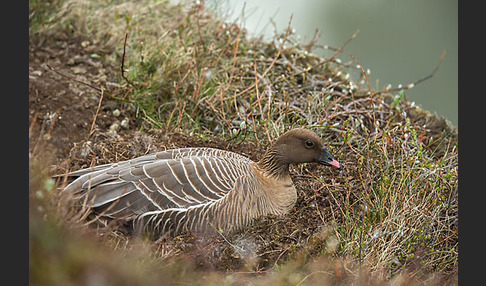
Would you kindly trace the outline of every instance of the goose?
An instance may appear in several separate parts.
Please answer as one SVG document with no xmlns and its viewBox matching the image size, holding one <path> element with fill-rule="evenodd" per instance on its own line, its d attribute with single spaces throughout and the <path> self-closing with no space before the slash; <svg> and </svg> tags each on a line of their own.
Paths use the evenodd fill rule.
<svg viewBox="0 0 486 286">
<path fill-rule="evenodd" d="M 184 233 L 208 233 L 212 230 L 228 233 L 238 231 L 248 227 L 255 218 L 268 215 L 284 215 L 292 209 L 297 199 L 296 189 L 290 176 L 289 165 L 303 163 L 317 163 L 342 169 L 342 165 L 331 155 L 315 132 L 302 128 L 294 128 L 284 133 L 273 142 L 259 161 L 255 162 L 244 156 L 233 152 L 206 147 L 172 149 L 144 155 L 130 160 L 87 168 L 71 172 L 66 175 L 73 180 L 64 188 L 64 192 L 70 192 L 81 201 L 80 197 L 86 198 L 92 211 L 103 217 L 111 218 L 130 217 L 132 231 L 146 234 L 155 239 L 167 235 L 174 236 Z"/>
</svg>

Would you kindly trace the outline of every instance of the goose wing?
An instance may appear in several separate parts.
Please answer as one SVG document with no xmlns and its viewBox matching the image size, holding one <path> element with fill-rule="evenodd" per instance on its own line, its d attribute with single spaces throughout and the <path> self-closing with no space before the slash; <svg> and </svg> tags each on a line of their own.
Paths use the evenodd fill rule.
<svg viewBox="0 0 486 286">
<path fill-rule="evenodd" d="M 185 208 L 218 200 L 225 196 L 234 186 L 238 178 L 250 172 L 249 159 L 238 154 L 222 150 L 209 148 L 184 148 L 164 151 L 139 157 L 134 159 L 118 163 L 99 166 L 74 172 L 67 175 L 80 176 L 68 186 L 65 190 L 87 194 L 92 204 L 91 206 L 97 210 L 104 211 L 106 215 L 113 216 L 117 214 L 140 214 L 150 211 L 158 211 L 176 208 Z"/>
</svg>

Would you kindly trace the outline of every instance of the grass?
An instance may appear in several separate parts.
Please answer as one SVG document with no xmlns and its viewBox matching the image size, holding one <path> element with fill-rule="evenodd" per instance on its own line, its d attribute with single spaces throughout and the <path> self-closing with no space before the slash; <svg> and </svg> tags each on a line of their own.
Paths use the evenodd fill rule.
<svg viewBox="0 0 486 286">
<path fill-rule="evenodd" d="M 38 0 L 29 0 L 29 36 L 33 36 L 36 31 L 42 30 L 46 22 L 52 21 L 53 16 L 54 18 L 55 11 L 57 11 L 62 1 L 56 0 L 50 0 L 46 1 Z"/>
<path fill-rule="evenodd" d="M 166 1 L 113 2 L 64 0 L 57 4 L 56 22 L 38 18 L 29 27 L 36 33 L 69 27 L 78 33 L 93 36 L 108 51 L 103 60 L 117 62 L 123 70 L 119 77 L 120 87 L 106 92 L 122 101 L 124 109 L 143 121 L 137 129 L 151 134 L 182 132 L 186 141 L 204 144 L 208 138 L 220 145 L 234 148 L 251 141 L 262 149 L 267 142 L 291 127 L 305 126 L 319 132 L 333 154 L 346 168 L 340 175 L 311 165 L 293 166 L 293 180 L 301 190 L 295 210 L 285 218 L 263 218 L 244 233 L 203 243 L 209 250 L 189 238 L 183 237 L 157 244 L 135 240 L 111 229 L 91 227 L 74 214 L 47 179 L 46 162 L 33 158 L 42 157 L 41 151 L 31 157 L 30 263 L 30 276 L 32 284 L 85 284 L 83 279 L 94 279 L 102 284 L 153 284 L 162 281 L 196 284 L 236 283 L 308 285 L 324 281 L 330 284 L 366 283 L 429 284 L 456 284 L 458 264 L 458 216 L 457 131 L 446 121 L 415 106 L 406 99 L 405 90 L 394 89 L 372 90 L 367 83 L 367 76 L 357 60 L 344 62 L 339 58 L 342 48 L 329 48 L 333 55 L 328 58 L 316 56 L 313 52 L 318 48 L 314 42 L 301 43 L 289 29 L 280 32 L 270 41 L 248 37 L 237 23 L 225 23 L 202 5 L 170 4 Z M 100 152 L 104 149 L 129 148 L 129 136 L 116 142 L 98 139 L 96 150 L 85 159 L 88 165 L 96 154 L 99 163 L 112 161 L 122 153 Z M 31 0 L 34 15 L 45 15 L 45 6 Z M 239 244 L 254 251 L 247 255 L 234 246 Z"/>
</svg>

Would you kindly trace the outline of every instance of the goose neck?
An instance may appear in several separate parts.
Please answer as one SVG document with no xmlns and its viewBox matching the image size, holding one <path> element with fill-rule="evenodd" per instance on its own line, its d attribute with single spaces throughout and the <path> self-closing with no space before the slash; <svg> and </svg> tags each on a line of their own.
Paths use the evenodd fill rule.
<svg viewBox="0 0 486 286">
<path fill-rule="evenodd" d="M 289 164 L 285 158 L 278 153 L 275 149 L 268 149 L 267 151 L 260 161 L 257 163 L 260 169 L 267 175 L 271 177 L 280 178 L 284 177 L 289 175 Z"/>
</svg>

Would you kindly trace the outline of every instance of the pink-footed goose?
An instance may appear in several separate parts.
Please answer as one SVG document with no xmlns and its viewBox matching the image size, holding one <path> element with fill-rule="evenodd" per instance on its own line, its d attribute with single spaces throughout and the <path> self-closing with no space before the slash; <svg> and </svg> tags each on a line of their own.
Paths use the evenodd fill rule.
<svg viewBox="0 0 486 286">
<path fill-rule="evenodd" d="M 184 148 L 168 150 L 146 155 L 130 160 L 83 169 L 69 173 L 75 180 L 65 187 L 64 191 L 88 196 L 88 200 L 93 211 L 106 217 L 113 218 L 128 215 L 132 217 L 135 230 L 147 233 L 154 238 L 164 235 L 175 235 L 185 232 L 206 232 L 212 229 L 227 232 L 240 230 L 251 223 L 254 218 L 271 214 L 280 215 L 292 210 L 297 198 L 297 193 L 289 173 L 289 163 L 315 163 L 342 168 L 323 145 L 319 137 L 311 130 L 296 128 L 286 132 L 273 142 L 259 162 L 255 162 L 237 153 L 211 148 Z"/>
</svg>

